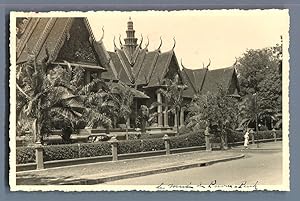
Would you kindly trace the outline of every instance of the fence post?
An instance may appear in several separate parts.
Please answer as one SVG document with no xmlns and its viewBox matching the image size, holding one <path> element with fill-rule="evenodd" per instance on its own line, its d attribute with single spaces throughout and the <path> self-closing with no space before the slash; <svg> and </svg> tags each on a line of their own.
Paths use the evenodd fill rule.
<svg viewBox="0 0 300 201">
<path fill-rule="evenodd" d="M 170 138 L 166 133 L 163 138 L 163 139 L 165 143 L 166 155 L 169 155 L 170 153 Z"/>
<path fill-rule="evenodd" d="M 35 144 L 35 148 L 36 162 L 36 169 L 44 169 L 43 153 L 43 147 L 41 143 L 42 142 L 38 142 Z"/>
<path fill-rule="evenodd" d="M 272 130 L 273 134 L 274 142 L 277 142 L 277 138 L 276 134 L 275 129 Z"/>
<path fill-rule="evenodd" d="M 118 141 L 115 136 L 113 137 L 109 140 L 109 141 L 111 145 L 112 151 L 112 159 L 113 161 L 117 161 L 118 159 L 118 151 L 117 149 Z"/>
<path fill-rule="evenodd" d="M 212 151 L 210 140 L 210 135 L 208 134 L 209 135 L 205 135 L 205 139 L 206 151 Z"/>
</svg>

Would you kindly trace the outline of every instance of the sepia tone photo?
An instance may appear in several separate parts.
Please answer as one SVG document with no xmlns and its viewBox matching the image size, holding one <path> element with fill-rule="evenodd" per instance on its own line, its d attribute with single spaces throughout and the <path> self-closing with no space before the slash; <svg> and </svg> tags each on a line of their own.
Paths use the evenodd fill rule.
<svg viewBox="0 0 300 201">
<path fill-rule="evenodd" d="M 10 12 L 10 186 L 12 191 L 117 191 L 132 190 L 155 191 L 241 191 L 272 190 L 289 191 L 289 61 L 289 10 L 224 10 L 146 11 L 50 12 L 46 13 Z"/>
</svg>

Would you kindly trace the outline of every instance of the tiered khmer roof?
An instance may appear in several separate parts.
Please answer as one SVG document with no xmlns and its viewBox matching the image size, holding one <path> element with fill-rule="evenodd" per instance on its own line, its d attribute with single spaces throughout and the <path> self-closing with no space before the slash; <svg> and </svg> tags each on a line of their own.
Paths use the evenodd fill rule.
<svg viewBox="0 0 300 201">
<path fill-rule="evenodd" d="M 108 79 L 114 78 L 119 79 L 127 84 L 132 85 L 141 85 L 145 87 L 153 87 L 160 86 L 160 81 L 164 78 L 167 73 L 172 60 L 176 60 L 174 66 L 180 74 L 180 70 L 178 65 L 176 56 L 174 51 L 175 43 L 173 48 L 169 51 L 161 53 L 160 48 L 162 44 L 162 39 L 159 46 L 156 50 L 150 51 L 148 50 L 149 40 L 143 49 L 142 46 L 143 36 L 140 40 L 140 44 L 137 44 L 138 39 L 135 36 L 135 31 L 133 28 L 133 23 L 130 18 L 128 23 L 127 34 L 127 38 L 124 38 L 125 44 L 122 43 L 120 37 L 120 48 L 115 43 L 115 38 L 114 41 L 115 52 L 108 52 L 110 56 L 111 62 L 114 65 L 110 65 L 111 69 L 107 69 L 107 72 L 103 72 L 103 78 Z M 112 73 L 117 72 L 116 76 Z"/>
<path fill-rule="evenodd" d="M 85 67 L 97 70 L 105 70 L 105 63 L 107 60 L 105 57 L 105 50 L 101 45 L 102 41 L 96 41 L 89 24 L 86 18 L 37 18 L 33 17 L 25 20 L 23 27 L 22 33 L 19 33 L 16 50 L 17 64 L 21 64 L 27 61 L 29 55 L 35 55 L 37 60 L 40 61 L 46 57 L 48 53 L 52 61 L 60 62 L 67 61 L 71 63 L 82 63 Z M 82 43 L 78 43 L 79 39 Z"/>
<path fill-rule="evenodd" d="M 53 63 L 62 64 L 66 61 L 72 65 L 78 65 L 93 71 L 103 71 L 101 77 L 108 81 L 121 81 L 128 85 L 135 86 L 141 86 L 145 88 L 157 87 L 162 85 L 162 80 L 169 75 L 174 76 L 176 72 L 188 87 L 184 92 L 185 97 L 192 98 L 195 93 L 217 92 L 219 84 L 227 89 L 231 87 L 233 82 L 237 82 L 236 72 L 234 67 L 225 68 L 213 70 L 209 70 L 208 66 L 201 69 L 190 69 L 183 67 L 182 71 L 180 70 L 174 50 L 175 44 L 175 38 L 173 48 L 165 52 L 161 52 L 162 38 L 158 48 L 152 51 L 148 51 L 149 39 L 144 48 L 142 48 L 143 36 L 139 41 L 135 36 L 135 31 L 133 28 L 133 21 L 130 19 L 127 24 L 126 36 L 124 45 L 119 37 L 120 46 L 118 48 L 114 41 L 114 51 L 107 51 L 103 43 L 104 31 L 100 40 L 96 41 L 87 18 L 33 18 L 25 19 L 17 34 L 17 39 L 16 56 L 18 65 L 27 61 L 29 55 L 35 55 L 39 62 L 48 55 Z M 236 93 L 236 91 L 230 91 L 229 93 Z"/>
<path fill-rule="evenodd" d="M 221 87 L 227 90 L 229 95 L 234 95 L 238 96 L 238 91 L 234 90 L 236 89 L 230 90 L 231 88 L 232 82 L 238 81 L 237 80 L 237 74 L 234 66 L 224 68 L 209 70 L 208 66 L 210 65 L 210 64 L 207 66 L 200 69 L 189 69 L 183 66 L 182 73 L 184 80 L 188 87 L 184 92 L 184 97 L 192 98 L 196 93 L 200 93 L 205 94 L 203 93 L 211 92 L 213 93 L 218 91 L 220 86 Z M 239 90 L 239 86 L 237 84 L 236 86 L 237 90 Z"/>
</svg>

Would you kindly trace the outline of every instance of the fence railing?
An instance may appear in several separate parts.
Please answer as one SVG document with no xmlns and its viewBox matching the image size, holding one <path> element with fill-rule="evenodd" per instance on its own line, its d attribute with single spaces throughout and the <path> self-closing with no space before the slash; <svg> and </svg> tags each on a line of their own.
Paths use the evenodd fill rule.
<svg viewBox="0 0 300 201">
<path fill-rule="evenodd" d="M 211 151 L 211 142 L 206 142 L 205 146 L 198 146 L 179 148 L 171 149 L 170 142 L 170 138 L 167 134 L 163 137 L 165 149 L 163 150 L 150 151 L 134 153 L 118 154 L 118 140 L 114 137 L 109 141 L 111 148 L 111 155 L 100 156 L 83 158 L 69 159 L 49 161 L 44 162 L 43 151 L 43 145 L 39 144 L 35 145 L 35 154 L 36 158 L 35 163 L 17 164 L 17 171 L 21 171 L 48 168 L 64 166 L 81 164 L 99 162 L 110 161 L 114 161 L 126 159 L 146 157 L 162 155 L 167 155 L 175 153 L 179 153 L 193 151 L 197 151 L 202 150 Z M 274 138 L 256 140 L 255 142 L 259 143 L 283 140 L 274 136 Z M 227 144 L 230 146 L 238 146 L 243 144 L 242 140 L 241 142 L 235 142 Z"/>
</svg>

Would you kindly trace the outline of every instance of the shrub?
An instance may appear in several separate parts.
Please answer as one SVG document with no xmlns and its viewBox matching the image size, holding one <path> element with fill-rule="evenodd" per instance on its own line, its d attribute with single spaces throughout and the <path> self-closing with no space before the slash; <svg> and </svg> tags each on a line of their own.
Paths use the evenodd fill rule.
<svg viewBox="0 0 300 201">
<path fill-rule="evenodd" d="M 199 131 L 194 131 L 187 134 L 182 135 L 173 137 L 170 138 L 170 147 L 173 148 L 181 148 L 186 147 L 199 146 L 204 145 L 205 141 L 205 139 L 203 130 Z"/>
<path fill-rule="evenodd" d="M 245 141 L 244 140 L 244 133 L 242 132 L 237 132 L 236 131 L 228 133 L 228 143 L 237 142 Z M 272 139 L 273 137 L 273 131 L 268 130 L 270 131 L 258 131 L 258 133 L 255 133 L 254 136 L 255 140 L 266 139 Z M 277 138 L 281 138 L 282 136 L 282 132 L 281 130 L 277 130 L 276 133 Z M 249 139 L 251 140 L 251 135 Z"/>
<path fill-rule="evenodd" d="M 101 142 L 97 143 L 68 144 L 62 145 L 52 145 L 44 146 L 44 161 L 58 160 L 71 159 L 83 157 L 90 157 L 106 155 L 111 155 L 111 148 L 109 142 Z M 162 138 L 154 138 L 152 139 L 142 139 L 123 141 L 118 142 L 118 154 L 131 153 L 144 152 L 148 151 L 165 150 L 164 141 Z M 205 139 L 203 130 L 198 131 L 194 131 L 187 134 L 180 135 L 178 136 L 170 137 L 170 146 L 172 149 L 177 148 L 200 146 L 205 144 Z M 17 164 L 21 164 L 35 162 L 35 151 L 34 147 L 17 147 L 16 151 L 16 155 Z M 244 140 L 244 136 L 243 132 L 232 132 L 228 134 L 228 142 L 240 142 Z M 273 138 L 272 131 L 259 131 L 257 135 L 255 135 L 255 139 L 268 139 Z M 282 131 L 276 131 L 277 137 L 282 137 Z"/>
<path fill-rule="evenodd" d="M 59 160 L 69 159 L 78 158 L 79 156 L 79 148 L 78 144 L 67 144 L 63 145 L 54 145 L 44 146 L 44 161 Z"/>
<path fill-rule="evenodd" d="M 227 139 L 228 143 L 239 142 L 244 141 L 244 133 L 242 132 L 232 131 L 234 132 L 228 132 L 227 137 Z"/>
<path fill-rule="evenodd" d="M 35 162 L 35 149 L 32 147 L 17 147 L 16 150 L 16 163 L 18 164 L 31 163 Z"/>
<path fill-rule="evenodd" d="M 187 128 L 184 124 L 183 126 L 180 126 L 179 130 L 179 134 L 187 134 L 192 132 L 192 129 L 191 128 Z"/>
<path fill-rule="evenodd" d="M 119 141 L 118 144 L 118 153 L 122 154 L 125 153 L 133 153 L 140 152 L 142 151 L 141 146 L 141 140 L 129 140 L 127 141 Z"/>
<path fill-rule="evenodd" d="M 104 155 L 111 155 L 111 147 L 109 143 L 107 142 L 100 142 L 98 143 L 88 143 L 80 144 L 80 156 L 78 157 L 92 157 Z"/>
<path fill-rule="evenodd" d="M 141 140 L 142 151 L 148 151 L 159 150 L 163 150 L 165 149 L 164 140 L 161 138 L 155 138 L 153 139 Z"/>
</svg>

